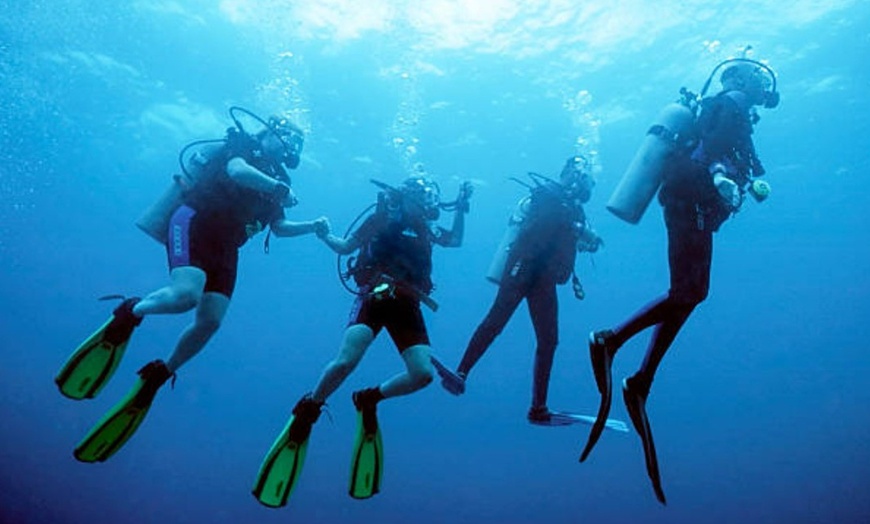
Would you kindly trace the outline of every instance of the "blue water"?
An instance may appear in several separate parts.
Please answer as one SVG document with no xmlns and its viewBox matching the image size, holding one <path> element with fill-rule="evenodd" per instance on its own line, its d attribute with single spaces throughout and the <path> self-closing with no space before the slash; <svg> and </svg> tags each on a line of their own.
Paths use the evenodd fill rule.
<svg viewBox="0 0 870 524">
<path fill-rule="evenodd" d="M 507 0 L 401 2 L 396 0 L 113 2 L 0 0 L 0 474 L 0 520 L 4 523 L 173 523 L 304 522 L 309 523 L 870 522 L 870 389 L 866 386 L 870 308 L 868 198 L 870 7 L 855 0 L 599 2 Z M 553 372 L 549 405 L 592 414 L 598 404 L 584 342 L 588 330 L 614 325 L 667 287 L 664 230 L 657 205 L 634 227 L 608 215 L 603 206 L 655 114 L 683 86 L 698 90 L 714 65 L 747 46 L 778 71 L 782 104 L 762 114 L 755 140 L 774 193 L 764 205 L 751 202 L 717 234 L 711 295 L 688 323 L 662 365 L 649 404 L 669 506 L 658 505 L 646 477 L 637 435 L 607 432 L 586 464 L 577 461 L 588 427 L 539 428 L 524 422 L 530 396 L 533 335 L 524 307 L 475 369 L 464 397 L 450 397 L 438 385 L 381 406 L 387 465 L 381 495 L 361 503 L 346 495 L 355 418 L 349 392 L 376 383 L 402 369 L 401 361 L 386 336 L 379 339 L 315 427 L 303 476 L 287 508 L 264 509 L 249 494 L 258 465 L 298 397 L 313 387 L 324 364 L 335 354 L 352 299 L 338 284 L 334 255 L 312 237 L 273 240 L 271 255 L 263 255 L 261 236 L 243 249 L 238 287 L 228 317 L 212 344 L 180 371 L 176 388 L 162 390 L 146 422 L 127 446 L 105 464 L 78 464 L 71 450 L 94 422 L 127 390 L 144 362 L 168 356 L 188 316 L 148 318 L 138 331 L 114 380 L 96 400 L 75 403 L 60 396 L 51 380 L 73 347 L 107 317 L 110 306 L 94 299 L 109 293 L 143 294 L 166 282 L 165 253 L 132 224 L 168 183 L 178 149 L 191 139 L 221 136 L 230 105 L 291 114 L 308 132 L 304 158 L 293 182 L 302 203 L 288 215 L 301 220 L 327 215 L 339 232 L 377 195 L 370 177 L 396 183 L 419 163 L 451 198 L 464 178 L 477 183 L 463 248 L 435 252 L 438 313 L 425 312 L 435 352 L 453 366 L 496 291 L 483 277 L 510 209 L 524 191 L 507 178 L 532 171 L 555 175 L 566 157 L 579 152 L 596 159 L 598 186 L 587 210 L 607 249 L 577 262 L 588 296 L 582 303 L 560 288 L 561 342 Z M 647 338 L 640 336 L 623 349 L 613 368 L 618 378 L 636 370 Z M 618 401 L 611 415 L 628 420 Z"/>
</svg>

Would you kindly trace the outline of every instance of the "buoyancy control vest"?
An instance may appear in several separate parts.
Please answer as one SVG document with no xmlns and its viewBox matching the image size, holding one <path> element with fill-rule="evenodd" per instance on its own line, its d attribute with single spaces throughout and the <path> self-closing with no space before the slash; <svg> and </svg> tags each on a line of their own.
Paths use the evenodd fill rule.
<svg viewBox="0 0 870 524">
<path fill-rule="evenodd" d="M 137 226 L 158 242 L 165 243 L 169 221 L 176 210 L 182 205 L 188 205 L 211 220 L 227 228 L 237 246 L 241 246 L 248 238 L 261 230 L 282 213 L 282 207 L 268 195 L 235 183 L 226 172 L 226 166 L 230 159 L 237 157 L 243 158 L 247 163 L 266 174 L 289 185 L 290 181 L 289 175 L 279 163 L 261 153 L 259 141 L 236 128 L 230 127 L 224 139 L 200 141 L 189 144 L 180 152 L 179 157 L 182 173 L 173 175 L 173 182 L 160 198 L 135 222 Z M 185 158 L 186 151 L 195 146 L 199 147 Z"/>
<path fill-rule="evenodd" d="M 753 127 L 751 107 L 745 100 L 745 95 L 738 91 L 727 91 L 701 100 L 699 114 L 694 124 L 694 133 L 697 138 L 692 148 L 684 151 L 664 174 L 659 199 L 662 204 L 675 210 L 679 207 L 686 208 L 684 214 L 692 216 L 699 224 L 705 221 L 705 228 L 715 232 L 734 210 L 724 202 L 718 193 L 709 170 L 712 164 L 721 163 L 727 167 L 727 176 L 743 190 L 751 183 L 752 178 L 763 175 L 764 170 L 756 154 L 752 139 Z"/>
<path fill-rule="evenodd" d="M 530 188 L 530 194 L 520 200 L 510 218 L 507 230 L 486 278 L 498 284 L 508 275 L 516 275 L 520 268 L 527 267 L 534 272 L 548 275 L 557 283 L 564 284 L 573 273 L 578 239 L 586 221 L 582 205 L 559 184 L 552 180 Z"/>
<path fill-rule="evenodd" d="M 400 211 L 390 212 L 378 206 L 374 214 L 368 217 L 353 235 L 362 242 L 358 255 L 350 261 L 348 272 L 362 290 L 377 284 L 380 276 L 385 275 L 424 294 L 430 293 L 434 287 L 431 278 L 433 237 L 428 223 L 423 220 L 415 220 Z"/>
</svg>

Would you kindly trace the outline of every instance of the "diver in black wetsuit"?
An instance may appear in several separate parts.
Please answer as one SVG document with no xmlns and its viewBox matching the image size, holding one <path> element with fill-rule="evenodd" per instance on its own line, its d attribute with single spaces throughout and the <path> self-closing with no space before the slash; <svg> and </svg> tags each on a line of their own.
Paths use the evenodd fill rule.
<svg viewBox="0 0 870 524">
<path fill-rule="evenodd" d="M 776 107 L 779 93 L 771 88 L 772 71 L 756 62 L 742 59 L 725 69 L 720 78 L 723 88 L 719 94 L 702 100 L 693 148 L 675 156 L 664 177 L 659 194 L 668 235 L 668 256 L 670 275 L 670 288 L 666 294 L 648 304 L 615 329 L 590 333 L 589 348 L 596 384 L 603 397 L 599 420 L 610 405 L 611 363 L 619 348 L 642 330 L 656 326 L 640 369 L 623 381 L 623 396 L 631 419 L 643 441 L 649 474 L 660 502 L 666 503 L 660 482 L 651 431 L 644 407 L 658 366 L 680 330 L 693 311 L 708 296 L 713 240 L 713 234 L 730 215 L 738 210 L 747 191 L 760 201 L 767 196 L 768 187 L 763 182 L 752 180 L 764 174 L 764 170 L 756 154 L 751 135 L 758 119 L 754 106 Z M 594 426 L 588 442 L 580 461 L 586 458 L 600 435 Z"/>
<path fill-rule="evenodd" d="M 566 283 L 572 275 L 577 251 L 596 252 L 603 243 L 587 222 L 583 206 L 590 198 L 595 179 L 586 171 L 586 159 L 581 156 L 571 156 L 565 163 L 558 182 L 551 180 L 532 189 L 531 195 L 522 201 L 511 225 L 519 228 L 516 238 L 509 248 L 504 267 L 498 275 L 490 276 L 499 283 L 499 289 L 491 308 L 472 336 L 455 373 L 439 370 L 444 388 L 456 396 L 464 392 L 467 375 L 502 331 L 524 298 L 527 302 L 536 338 L 534 376 L 531 405 L 526 418 L 533 424 L 561 425 L 573 422 L 560 413 L 552 412 L 547 407 L 548 388 L 554 356 L 558 342 L 558 310 L 557 285 Z M 575 277 L 575 293 L 582 299 L 582 289 Z"/>
</svg>

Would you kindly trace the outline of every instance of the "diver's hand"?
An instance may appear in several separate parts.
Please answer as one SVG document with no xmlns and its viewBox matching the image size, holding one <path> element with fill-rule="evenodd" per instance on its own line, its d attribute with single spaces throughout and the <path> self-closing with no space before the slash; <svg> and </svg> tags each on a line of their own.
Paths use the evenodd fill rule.
<svg viewBox="0 0 870 524">
<path fill-rule="evenodd" d="M 587 228 L 582 231 L 577 242 L 577 250 L 581 252 L 587 252 L 594 253 L 604 246 L 604 241 L 594 230 Z"/>
<path fill-rule="evenodd" d="M 293 207 L 298 204 L 298 200 L 295 195 L 291 187 L 287 184 L 278 180 L 272 190 L 272 196 L 276 202 L 280 204 L 283 207 Z"/>
<path fill-rule="evenodd" d="M 461 184 L 457 200 L 458 204 L 458 208 L 461 212 L 465 213 L 469 211 L 470 207 L 469 202 L 472 195 L 473 195 L 474 187 L 470 181 L 465 181 Z"/>
<path fill-rule="evenodd" d="M 313 230 L 318 238 L 323 239 L 330 233 L 331 227 L 328 218 L 324 217 L 321 217 L 313 221 Z"/>
<path fill-rule="evenodd" d="M 732 211 L 740 208 L 742 201 L 742 196 L 736 183 L 722 174 L 714 175 L 713 181 L 720 196 L 726 205 Z"/>
<path fill-rule="evenodd" d="M 728 169 L 721 161 L 710 165 L 709 172 L 713 179 L 713 183 L 721 199 L 731 212 L 738 209 L 742 203 L 742 195 L 737 184 L 728 177 Z"/>
</svg>

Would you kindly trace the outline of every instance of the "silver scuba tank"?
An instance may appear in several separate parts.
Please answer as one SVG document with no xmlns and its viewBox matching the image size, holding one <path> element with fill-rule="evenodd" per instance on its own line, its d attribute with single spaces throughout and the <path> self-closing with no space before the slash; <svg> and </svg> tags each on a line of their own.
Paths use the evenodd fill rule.
<svg viewBox="0 0 870 524">
<path fill-rule="evenodd" d="M 200 182 L 206 171 L 205 167 L 216 153 L 224 146 L 224 141 L 215 143 L 204 145 L 184 160 L 184 169 L 182 174 L 174 174 L 172 183 L 154 203 L 145 210 L 135 223 L 140 229 L 160 243 L 165 244 L 167 240 L 169 223 L 173 214 L 183 203 L 183 193 Z"/>
<path fill-rule="evenodd" d="M 486 275 L 487 280 L 499 286 L 506 269 L 507 262 L 511 255 L 515 243 L 526 219 L 527 219 L 531 196 L 526 196 L 518 202 L 508 221 L 508 226 L 494 255 Z"/>
<path fill-rule="evenodd" d="M 638 223 L 661 184 L 663 174 L 671 155 L 684 144 L 692 131 L 695 119 L 693 111 L 682 103 L 675 102 L 667 105 L 662 109 L 654 123 L 649 129 L 636 153 L 606 205 L 607 209 L 620 218 L 632 224 Z"/>
</svg>

